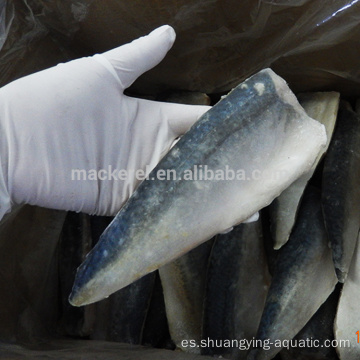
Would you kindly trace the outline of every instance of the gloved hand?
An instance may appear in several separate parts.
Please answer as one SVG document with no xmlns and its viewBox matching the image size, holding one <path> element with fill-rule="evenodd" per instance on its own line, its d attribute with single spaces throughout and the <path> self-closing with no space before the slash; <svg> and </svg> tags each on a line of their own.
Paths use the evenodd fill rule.
<svg viewBox="0 0 360 360">
<path fill-rule="evenodd" d="M 210 107 L 162 103 L 128 97 L 122 94 L 141 74 L 155 66 L 163 59 L 175 40 L 175 31 L 169 26 L 162 26 L 151 33 L 130 43 L 99 55 L 72 61 L 31 75 L 15 81 L 0 89 L 0 219 L 10 208 L 12 203 L 25 203 L 58 209 L 78 211 L 101 215 L 114 215 L 128 198 L 141 180 L 136 179 L 136 169 L 152 169 L 170 148 L 175 138 L 187 131 L 190 127 Z"/>
</svg>

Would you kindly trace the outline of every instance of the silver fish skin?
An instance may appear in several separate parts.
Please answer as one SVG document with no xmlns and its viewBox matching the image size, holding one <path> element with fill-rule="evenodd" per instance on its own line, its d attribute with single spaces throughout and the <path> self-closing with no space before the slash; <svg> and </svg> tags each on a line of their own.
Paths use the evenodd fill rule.
<svg viewBox="0 0 360 360">
<path fill-rule="evenodd" d="M 263 241 L 261 220 L 253 223 L 241 224 L 235 227 L 233 231 L 226 234 L 217 236 L 212 251 L 207 276 L 206 294 L 204 302 L 204 313 L 202 338 L 216 340 L 224 345 L 224 340 L 245 339 L 250 342 L 256 334 L 264 307 L 267 293 L 270 284 L 270 280 Z M 233 358 L 239 360 L 246 359 L 248 349 L 240 349 L 236 347 L 222 346 L 212 346 L 209 341 L 209 347 L 202 348 L 202 355 L 214 355 Z"/>
<path fill-rule="evenodd" d="M 322 181 L 322 202 L 325 224 L 333 252 L 333 260 L 339 281 L 343 283 L 346 278 L 354 251 L 360 226 L 360 189 L 359 185 L 360 173 L 360 116 L 353 111 L 348 103 L 341 102 L 336 128 L 325 160 Z"/>
<path fill-rule="evenodd" d="M 197 346 L 200 344 L 203 312 L 203 303 L 205 294 L 206 272 L 213 241 L 209 240 L 184 255 L 160 268 L 159 273 L 163 288 L 166 311 L 171 337 L 177 347 L 185 351 L 200 354 L 200 348 L 193 346 L 182 346 L 183 340 L 188 341 L 196 341 Z"/>
<path fill-rule="evenodd" d="M 257 334 L 258 344 L 262 341 L 265 345 L 270 339 L 269 349 L 262 347 L 252 349 L 248 356 L 248 360 L 271 360 L 280 350 L 279 341 L 290 340 L 302 329 L 334 290 L 337 280 L 332 261 L 332 256 L 323 222 L 323 217 L 321 208 L 320 191 L 313 188 L 308 188 L 304 196 L 295 227 L 286 245 L 281 249 L 272 279 L 265 306 Z"/>
<path fill-rule="evenodd" d="M 314 173 L 315 169 L 325 153 L 329 145 L 334 130 L 340 99 L 340 94 L 336 92 L 316 92 L 312 93 L 301 93 L 296 96 L 306 112 L 311 118 L 315 119 L 324 125 L 327 133 L 327 144 L 319 154 L 312 168 L 298 179 L 285 190 L 281 193 L 279 197 L 274 200 L 270 206 L 271 226 L 271 230 L 274 241 L 274 248 L 279 249 L 287 242 L 294 224 L 303 193 L 308 182 Z"/>
<path fill-rule="evenodd" d="M 205 270 L 207 266 L 212 245 L 211 240 L 199 246 L 175 260 L 167 264 L 159 269 L 159 274 L 162 284 L 167 318 L 171 337 L 177 347 L 187 352 L 200 353 L 200 349 L 197 347 L 182 346 L 182 341 L 195 340 L 198 345 L 201 338 L 201 331 L 206 274 Z M 178 103 L 193 105 L 210 105 L 210 99 L 206 94 L 198 92 L 180 91 L 171 91 L 160 94 L 157 98 L 158 101 Z"/>
<path fill-rule="evenodd" d="M 333 328 L 340 292 L 341 284 L 338 284 L 334 291 L 300 332 L 296 336 L 293 340 L 294 346 L 289 346 L 289 349 L 285 348 L 280 352 L 281 360 L 338 360 L 338 359 L 335 347 L 330 346 L 324 341 L 334 341 L 334 335 Z M 299 344 L 309 344 L 309 346 L 304 346 Z"/>
<path fill-rule="evenodd" d="M 358 301 L 360 297 L 360 232 L 358 236 L 357 246 L 350 266 L 349 274 L 345 282 L 342 290 L 335 320 L 334 328 L 335 338 L 338 342 L 337 352 L 341 360 L 358 360 L 360 357 L 359 333 L 360 315 Z"/>
<path fill-rule="evenodd" d="M 205 289 L 206 272 L 213 241 L 209 240 L 175 260 L 158 269 L 161 281 L 169 330 L 172 340 L 178 348 L 184 351 L 194 353 L 200 353 L 200 349 L 196 346 L 182 346 L 183 341 L 196 341 L 197 346 L 201 338 L 201 332 L 203 309 L 203 301 Z M 156 100 L 160 101 L 187 104 L 190 105 L 210 105 L 210 99 L 206 94 L 198 92 L 180 91 L 170 91 L 159 95 Z"/>
<path fill-rule="evenodd" d="M 96 320 L 92 327 L 92 332 L 89 339 L 96 340 L 103 340 L 134 344 L 141 344 L 143 330 L 153 290 L 156 273 L 151 273 L 138 280 L 126 287 L 116 292 L 104 301 L 93 304 Z M 113 217 L 101 216 L 90 216 L 92 242 L 96 244 L 99 238 L 111 221 Z M 73 310 L 93 307 L 89 306 L 80 308 L 76 308 L 69 305 Z"/>
<path fill-rule="evenodd" d="M 243 221 L 268 204 L 301 175 L 310 169 L 316 157 L 326 143 L 326 134 L 323 125 L 308 117 L 284 81 L 268 68 L 254 75 L 236 88 L 200 118 L 161 161 L 149 175 L 149 179 L 142 182 L 102 235 L 100 240 L 78 269 L 72 293 L 69 300 L 72 305 L 79 306 L 98 301 L 180 256 L 203 242 Z M 194 179 L 194 166 L 207 165 L 208 170 L 220 172 L 221 177 L 208 180 Z M 227 168 L 247 174 L 245 178 L 223 181 Z M 163 174 L 170 171 L 169 180 L 157 179 L 160 169 Z"/>
</svg>

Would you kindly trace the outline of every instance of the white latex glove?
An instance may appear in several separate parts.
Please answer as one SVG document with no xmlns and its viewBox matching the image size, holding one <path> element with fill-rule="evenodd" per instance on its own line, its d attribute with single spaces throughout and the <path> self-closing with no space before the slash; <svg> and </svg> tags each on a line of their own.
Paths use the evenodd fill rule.
<svg viewBox="0 0 360 360">
<path fill-rule="evenodd" d="M 101 215 L 114 215 L 133 192 L 140 181 L 136 179 L 134 171 L 138 169 L 152 169 L 169 149 L 175 138 L 187 131 L 190 127 L 209 107 L 162 103 L 128 97 L 122 94 L 141 74 L 155 66 L 163 59 L 175 40 L 175 31 L 169 26 L 162 26 L 151 33 L 130 43 L 99 55 L 72 61 L 31 75 L 15 81 L 0 89 L 0 219 L 10 208 L 12 203 L 25 203 L 58 209 L 78 211 Z M 124 180 L 114 180 L 109 172 L 106 180 L 72 180 L 73 169 L 84 169 L 88 175 L 90 170 L 126 170 L 129 176 Z"/>
</svg>

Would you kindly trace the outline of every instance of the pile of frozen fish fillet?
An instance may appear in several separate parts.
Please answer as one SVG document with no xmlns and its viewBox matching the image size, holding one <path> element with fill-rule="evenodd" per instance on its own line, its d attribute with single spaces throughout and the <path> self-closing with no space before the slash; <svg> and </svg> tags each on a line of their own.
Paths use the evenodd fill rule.
<svg viewBox="0 0 360 360">
<path fill-rule="evenodd" d="M 171 336 L 177 347 L 190 352 L 240 359 L 334 359 L 351 360 L 360 358 L 360 346 L 357 333 L 360 329 L 360 314 L 357 303 L 360 293 L 360 249 L 357 244 L 360 221 L 360 118 L 356 111 L 335 92 L 326 92 L 299 94 L 297 99 L 285 82 L 270 69 L 264 69 L 240 84 L 208 111 L 178 142 L 151 173 L 150 178 L 159 170 L 176 170 L 176 178 L 164 180 L 145 180 L 110 224 L 78 270 L 70 299 L 71 305 L 80 306 L 98 301 L 153 271 L 159 269 L 164 294 L 167 317 Z M 196 166 L 209 172 L 190 180 L 185 179 L 185 174 Z M 248 346 L 229 346 L 229 339 L 244 344 L 246 338 Z M 202 339 L 215 340 L 203 346 Z M 256 221 L 243 223 L 249 218 Z M 259 219 L 253 216 L 260 211 Z"/>
</svg>

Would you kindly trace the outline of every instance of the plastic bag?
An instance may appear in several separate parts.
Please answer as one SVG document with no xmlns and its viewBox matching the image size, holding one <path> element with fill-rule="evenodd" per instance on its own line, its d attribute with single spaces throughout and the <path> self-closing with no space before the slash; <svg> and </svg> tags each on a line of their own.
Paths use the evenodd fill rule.
<svg viewBox="0 0 360 360">
<path fill-rule="evenodd" d="M 163 91 L 170 89 L 198 91 L 210 94 L 224 93 L 255 72 L 265 67 L 272 67 L 278 74 L 286 79 L 294 92 L 332 90 L 351 98 L 360 97 L 360 69 L 358 65 L 360 41 L 360 0 L 339 0 L 325 3 L 321 0 L 195 0 L 154 1 L 150 0 L 106 0 L 0 0 L 0 86 L 20 77 L 77 57 L 99 53 L 130 41 L 149 32 L 161 24 L 170 24 L 176 29 L 177 39 L 174 46 L 161 64 L 138 79 L 129 90 L 133 94 L 154 96 Z M 56 277 L 57 245 L 59 229 L 53 229 L 57 235 L 44 244 L 35 236 L 46 228 L 46 221 L 61 223 L 64 215 L 28 207 L 17 212 L 15 220 L 8 218 L 8 223 L 18 224 L 9 241 L 9 226 L 0 226 L 0 243 L 4 258 L 1 272 L 0 291 L 2 295 L 0 326 L 0 340 L 10 342 L 20 341 L 31 342 L 42 338 L 56 321 L 58 301 L 47 303 L 57 296 Z M 19 356 L 23 355 L 21 348 L 12 348 Z M 25 276 L 19 276 L 19 269 L 23 269 Z"/>
<path fill-rule="evenodd" d="M 145 34 L 160 25 L 167 23 L 173 26 L 177 33 L 177 41 L 165 60 L 158 66 L 140 78 L 132 87 L 132 92 L 140 94 L 152 94 L 168 88 L 214 93 L 225 92 L 245 78 L 262 68 L 271 66 L 278 74 L 287 80 L 294 91 L 334 90 L 349 96 L 358 96 L 359 70 L 357 65 L 360 27 L 360 6 L 358 0 L 342 0 L 325 3 L 320 0 L 305 0 L 289 1 L 285 0 L 209 1 L 200 0 L 156 1 L 125 1 L 113 0 L 104 2 L 100 0 L 62 1 L 34 1 L 6 2 L 6 25 L 1 27 L 0 38 L 7 38 L 0 55 L 1 85 L 17 77 L 68 59 L 76 52 L 77 56 L 88 55 L 115 47 Z M 35 56 L 37 60 L 29 66 L 28 62 Z M 52 54 L 51 58 L 45 60 L 46 55 Z M 24 58 L 20 66 L 19 57 Z"/>
</svg>

